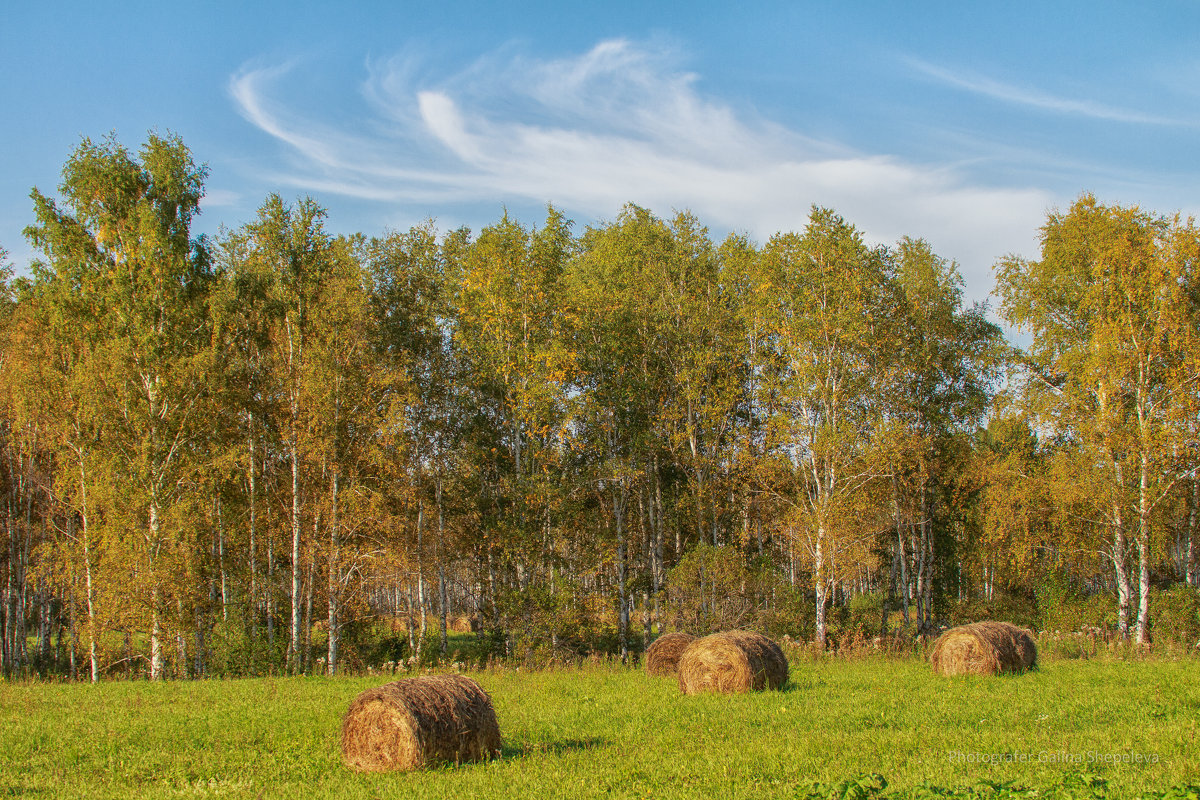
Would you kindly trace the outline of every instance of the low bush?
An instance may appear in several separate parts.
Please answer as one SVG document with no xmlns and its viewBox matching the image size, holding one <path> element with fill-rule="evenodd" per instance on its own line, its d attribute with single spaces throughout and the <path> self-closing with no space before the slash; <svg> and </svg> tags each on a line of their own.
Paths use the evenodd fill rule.
<svg viewBox="0 0 1200 800">
<path fill-rule="evenodd" d="M 1197 588 L 1185 585 L 1180 585 L 1163 591 L 1152 593 L 1150 606 L 1151 620 L 1151 635 L 1155 645 L 1187 652 L 1193 652 L 1200 648 L 1200 592 Z"/>
</svg>

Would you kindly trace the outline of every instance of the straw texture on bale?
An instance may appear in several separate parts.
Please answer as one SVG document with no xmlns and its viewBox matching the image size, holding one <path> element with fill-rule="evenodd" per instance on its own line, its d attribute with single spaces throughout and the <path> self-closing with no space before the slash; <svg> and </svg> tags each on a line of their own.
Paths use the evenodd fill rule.
<svg viewBox="0 0 1200 800">
<path fill-rule="evenodd" d="M 689 644 L 697 638 L 687 633 L 676 632 L 663 635 L 654 641 L 646 650 L 646 670 L 648 674 L 656 676 L 667 676 L 676 675 L 680 657 Z"/>
<path fill-rule="evenodd" d="M 374 772 L 417 769 L 431 763 L 473 761 L 499 755 L 501 744 L 499 728 L 490 697 L 482 687 L 472 679 L 457 674 L 404 679 L 365 691 L 352 702 L 343 721 L 341 739 L 343 762 L 353 770 Z"/>
<path fill-rule="evenodd" d="M 767 637 L 754 632 L 738 630 L 714 634 L 695 640 L 684 651 L 679 659 L 678 676 L 680 689 L 686 694 L 705 692 L 730 693 L 782 688 L 788 678 L 788 663 L 779 645 Z"/>
<path fill-rule="evenodd" d="M 1035 666 L 1037 659 L 1036 648 L 1030 631 L 1004 622 L 985 621 L 949 629 L 936 640 L 930 658 L 935 672 L 946 676 L 970 674 L 998 674 L 1002 672 L 1022 672 Z"/>
</svg>

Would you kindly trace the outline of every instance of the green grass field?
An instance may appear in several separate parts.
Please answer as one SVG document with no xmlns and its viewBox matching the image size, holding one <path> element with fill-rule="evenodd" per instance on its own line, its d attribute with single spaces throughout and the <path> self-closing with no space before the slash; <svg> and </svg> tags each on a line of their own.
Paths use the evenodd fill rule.
<svg viewBox="0 0 1200 800">
<path fill-rule="evenodd" d="M 1020 677 L 939 679 L 920 660 L 865 659 L 794 662 L 786 691 L 734 696 L 682 696 L 673 681 L 610 665 L 539 672 L 494 671 L 473 674 L 493 696 L 505 741 L 503 758 L 488 763 L 445 767 L 418 773 L 363 776 L 347 772 L 338 759 L 340 716 L 357 693 L 385 678 L 300 678 L 194 682 L 74 684 L 0 683 L 0 796 L 58 797 L 433 798 L 652 797 L 1133 797 L 1200 782 L 1196 729 L 1200 711 L 1200 672 L 1195 661 L 1059 661 Z M 1200 796 L 1176 789 L 1170 796 Z"/>
</svg>

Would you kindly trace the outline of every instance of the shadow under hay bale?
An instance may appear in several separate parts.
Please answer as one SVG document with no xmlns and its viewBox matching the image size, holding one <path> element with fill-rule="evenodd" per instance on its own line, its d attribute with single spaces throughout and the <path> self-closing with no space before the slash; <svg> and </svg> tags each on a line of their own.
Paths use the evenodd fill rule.
<svg viewBox="0 0 1200 800">
<path fill-rule="evenodd" d="M 1037 654 L 1032 635 L 1028 630 L 1003 622 L 985 621 L 953 628 L 942 634 L 935 642 L 930 658 L 934 671 L 938 674 L 948 676 L 970 674 L 996 675 L 1005 672 L 1023 673 L 1037 664 Z"/>
<path fill-rule="evenodd" d="M 457 674 L 404 679 L 365 691 L 352 702 L 343 720 L 341 739 L 343 762 L 352 769 L 373 772 L 416 769 L 435 762 L 459 763 L 498 756 L 502 747 L 499 727 L 489 694 L 472 679 Z"/>
<path fill-rule="evenodd" d="M 672 676 L 677 674 L 679 660 L 683 651 L 697 638 L 687 633 L 674 632 L 666 634 L 656 639 L 647 649 L 645 655 L 646 672 L 653 676 Z"/>
<path fill-rule="evenodd" d="M 695 640 L 684 651 L 679 659 L 678 676 L 680 689 L 687 695 L 702 692 L 730 693 L 782 688 L 788 678 L 788 663 L 779 645 L 767 637 L 757 633 L 739 630 L 714 634 Z"/>
</svg>

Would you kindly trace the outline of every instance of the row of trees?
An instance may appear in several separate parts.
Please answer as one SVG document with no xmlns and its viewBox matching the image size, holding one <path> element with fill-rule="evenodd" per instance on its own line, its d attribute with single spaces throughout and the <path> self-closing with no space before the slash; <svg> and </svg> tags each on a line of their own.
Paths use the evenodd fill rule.
<svg viewBox="0 0 1200 800">
<path fill-rule="evenodd" d="M 316 203 L 268 197 L 252 222 L 210 240 L 191 234 L 206 175 L 178 138 L 154 136 L 135 154 L 113 139 L 82 143 L 65 165 L 58 201 L 33 191 L 36 220 L 26 234 L 42 256 L 26 279 L 3 275 L 0 321 L 0 441 L 6 509 L 0 656 L 4 672 L 61 670 L 97 678 L 120 669 L 193 676 L 215 668 L 335 672 L 372 625 L 395 624 L 415 655 L 466 619 L 503 649 L 610 647 L 624 657 L 633 645 L 637 612 L 644 637 L 660 628 L 755 622 L 827 638 L 830 612 L 860 595 L 877 598 L 881 630 L 896 622 L 928 632 L 958 599 L 1024 592 L 1047 575 L 1117 598 L 1119 633 L 1149 639 L 1148 600 L 1154 578 L 1196 582 L 1198 231 L 1182 222 L 1084 199 L 1046 223 L 1042 261 L 1003 260 L 998 275 L 1003 315 L 1032 334 L 1029 352 L 1012 350 L 981 306 L 964 306 L 958 269 L 919 239 L 876 248 L 835 212 L 815 207 L 802 232 L 777 234 L 761 247 L 736 234 L 716 243 L 689 213 L 664 220 L 637 206 L 579 234 L 556 209 L 535 229 L 505 217 L 480 231 L 437 232 L 431 224 L 377 237 L 331 237 Z"/>
</svg>

